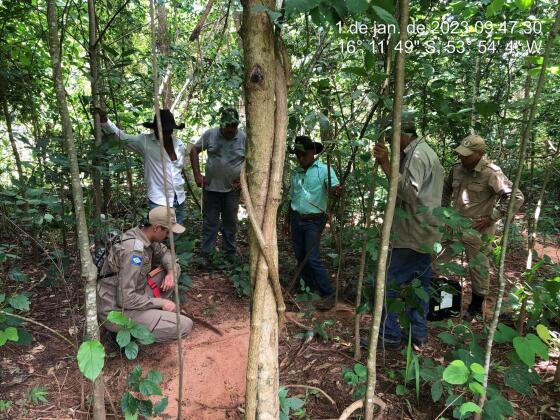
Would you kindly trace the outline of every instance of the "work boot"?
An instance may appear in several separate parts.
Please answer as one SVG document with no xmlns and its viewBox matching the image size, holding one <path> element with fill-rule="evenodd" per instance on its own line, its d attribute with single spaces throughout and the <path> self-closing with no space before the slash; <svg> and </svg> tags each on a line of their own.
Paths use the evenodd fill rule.
<svg viewBox="0 0 560 420">
<path fill-rule="evenodd" d="M 318 310 L 323 311 L 327 311 L 333 308 L 335 304 L 335 294 L 332 294 L 322 299 L 314 304 L 314 305 Z"/>
<path fill-rule="evenodd" d="M 464 319 L 469 322 L 477 316 L 482 314 L 482 307 L 485 297 L 472 293 L 472 299 L 467 310 L 464 315 Z"/>
</svg>

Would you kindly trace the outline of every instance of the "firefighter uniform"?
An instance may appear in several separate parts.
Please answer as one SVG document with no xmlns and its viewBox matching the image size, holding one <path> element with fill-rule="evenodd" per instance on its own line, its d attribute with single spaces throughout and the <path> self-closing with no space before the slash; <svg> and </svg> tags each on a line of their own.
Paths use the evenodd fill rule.
<svg viewBox="0 0 560 420">
<path fill-rule="evenodd" d="M 483 297 L 488 295 L 489 287 L 489 262 L 488 255 L 490 247 L 483 242 L 482 235 L 494 235 L 496 230 L 496 222 L 506 215 L 508 206 L 512 193 L 512 184 L 508 179 L 499 166 L 494 164 L 483 155 L 473 170 L 467 169 L 459 162 L 453 166 L 444 184 L 443 197 L 443 205 L 451 204 L 461 216 L 475 220 L 482 217 L 490 217 L 492 223 L 475 235 L 463 233 L 461 241 L 464 246 L 468 265 L 469 276 L 471 280 L 473 293 Z M 477 136 L 468 136 L 457 150 L 460 154 L 463 147 L 472 150 L 484 150 L 484 140 Z M 518 190 L 515 199 L 515 213 L 525 201 L 522 192 Z M 451 249 L 447 248 L 437 261 L 441 262 L 451 259 L 452 255 Z"/>
<path fill-rule="evenodd" d="M 169 273 L 173 266 L 170 252 L 163 243 L 150 242 L 139 226 L 129 230 L 122 235 L 121 240 L 112 246 L 101 271 L 97 286 L 97 309 L 99 318 L 105 322 L 104 326 L 111 331 L 117 332 L 119 327 L 107 321 L 107 317 L 110 311 L 123 311 L 124 315 L 145 326 L 154 334 L 156 342 L 164 342 L 173 340 L 177 338 L 176 326 L 177 322 L 176 313 L 162 310 L 163 299 L 154 296 L 147 284 L 147 276 L 153 267 L 161 266 Z M 180 314 L 180 326 L 181 336 L 185 336 L 192 330 L 193 321 L 187 317 Z M 163 271 L 161 276 L 157 276 L 153 279 L 160 284 L 164 276 Z M 175 264 L 176 270 L 176 280 L 179 275 L 179 266 Z M 103 277 L 111 273 L 115 274 Z"/>
</svg>

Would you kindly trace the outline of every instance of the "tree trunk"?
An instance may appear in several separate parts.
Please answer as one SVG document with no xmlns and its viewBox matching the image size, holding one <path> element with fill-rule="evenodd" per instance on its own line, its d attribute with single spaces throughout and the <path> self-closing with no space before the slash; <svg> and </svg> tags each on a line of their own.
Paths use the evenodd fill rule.
<svg viewBox="0 0 560 420">
<path fill-rule="evenodd" d="M 61 70 L 61 57 L 59 45 L 59 38 L 57 24 L 56 0 L 47 0 L 47 17 L 49 33 L 49 48 L 53 73 L 53 80 L 63 132 L 64 142 L 69 161 L 72 193 L 73 197 L 77 235 L 77 243 L 80 256 L 81 276 L 85 286 L 86 335 L 90 339 L 99 340 L 99 328 L 97 320 L 96 293 L 96 283 L 97 271 L 90 254 L 88 230 L 78 163 L 72 127 L 66 100 L 66 97 Z M 93 416 L 95 420 L 105 420 L 104 392 L 103 381 L 101 374 L 94 383 L 93 410 Z"/>
<path fill-rule="evenodd" d="M 95 0 L 88 0 L 89 36 L 89 44 L 88 49 L 90 68 L 90 80 L 92 100 L 94 111 L 94 156 L 92 162 L 92 174 L 93 190 L 94 212 L 96 222 L 100 219 L 102 204 L 101 176 L 98 167 L 101 163 L 98 155 L 102 140 L 102 134 L 98 110 L 101 106 L 99 92 L 97 49 L 97 30 L 95 4 Z"/>
<path fill-rule="evenodd" d="M 278 358 L 278 335 L 277 302 L 271 285 L 267 280 L 271 275 L 263 254 L 267 253 L 272 257 L 276 270 L 278 256 L 276 230 L 276 216 L 281 197 L 281 185 L 286 143 L 287 119 L 287 81 L 288 63 L 282 60 L 279 38 L 275 42 L 272 24 L 266 12 L 252 12 L 253 7 L 261 2 L 254 0 L 243 0 L 243 23 L 241 33 L 243 41 L 245 72 L 245 88 L 248 138 L 246 167 L 248 176 L 248 191 L 254 210 L 255 226 L 260 226 L 268 249 L 260 249 L 255 231 L 251 229 L 250 242 L 251 284 L 253 288 L 252 299 L 251 326 L 248 358 L 246 396 L 246 419 L 277 419 L 279 415 L 278 387 L 279 383 Z M 271 10 L 276 9 L 273 0 L 265 0 L 264 5 Z"/>
<path fill-rule="evenodd" d="M 24 185 L 23 182 L 23 172 L 20 155 L 16 145 L 15 139 L 13 133 L 11 122 L 11 117 L 9 112 L 7 98 L 4 92 L 1 92 L 2 98 L 2 105 L 4 117 L 6 122 L 6 126 L 8 134 L 9 140 L 13 153 L 16 164 L 18 175 L 18 179 L 20 183 L 19 189 L 22 189 Z"/>
<path fill-rule="evenodd" d="M 157 22 L 157 46 L 160 53 L 164 60 L 167 60 L 169 53 L 169 35 L 168 30 L 166 6 L 165 2 L 158 2 L 156 6 Z M 162 79 L 159 94 L 160 92 L 162 108 L 166 109 L 170 109 L 173 101 L 171 89 L 171 75 L 172 73 L 170 64 L 166 64 L 165 71 Z"/>
<path fill-rule="evenodd" d="M 388 251 L 389 247 L 389 241 L 397 195 L 400 158 L 400 144 L 401 118 L 403 103 L 405 68 L 405 52 L 402 48 L 396 58 L 393 115 L 394 126 L 391 145 L 391 170 L 389 184 L 389 192 L 384 216 L 377 268 L 375 287 L 375 297 L 373 318 L 370 331 L 369 351 L 367 365 L 368 374 L 365 401 L 365 420 L 373 420 L 376 379 L 376 367 L 377 345 L 384 299 Z M 400 41 L 403 46 L 407 37 L 407 28 L 409 12 L 409 0 L 400 0 Z"/>
<path fill-rule="evenodd" d="M 522 131 L 519 157 L 515 179 L 513 184 L 511 197 L 508 207 L 505 223 L 500 256 L 498 277 L 499 281 L 499 289 L 492 321 L 488 333 L 486 348 L 484 381 L 483 386 L 487 387 L 493 341 L 495 332 L 498 324 L 505 287 L 505 278 L 504 274 L 505 260 L 509 238 L 509 233 L 514 214 L 515 196 L 518 190 L 524 164 L 527 146 L 527 140 L 531 134 L 534 118 L 537 110 L 537 106 L 544 83 L 551 50 L 560 25 L 560 1 L 557 8 L 554 25 L 549 34 L 539 77 L 531 106 L 528 110 L 528 117 L 526 125 Z M 485 395 L 482 395 L 479 401 L 479 406 L 483 408 L 486 400 Z M 475 416 L 475 419 L 481 419 L 480 413 Z"/>
<path fill-rule="evenodd" d="M 473 134 L 475 133 L 475 126 L 477 118 L 475 107 L 478 98 L 481 73 L 480 69 L 481 57 L 480 53 L 477 53 L 475 64 L 475 68 L 473 84 L 471 104 L 472 108 L 470 126 L 470 133 Z"/>
</svg>

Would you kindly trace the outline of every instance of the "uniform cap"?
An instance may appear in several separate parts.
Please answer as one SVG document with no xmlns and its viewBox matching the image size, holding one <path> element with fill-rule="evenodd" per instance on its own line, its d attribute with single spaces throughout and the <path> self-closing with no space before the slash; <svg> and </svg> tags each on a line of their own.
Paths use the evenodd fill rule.
<svg viewBox="0 0 560 420">
<path fill-rule="evenodd" d="M 179 234 L 183 233 L 185 231 L 185 227 L 181 225 L 176 222 L 176 218 L 175 209 L 169 208 L 170 214 L 171 227 L 168 223 L 169 222 L 167 212 L 168 208 L 164 206 L 160 206 L 155 208 L 150 211 L 148 216 L 148 220 L 151 225 L 155 225 L 158 224 L 170 230 L 174 233 Z"/>
<path fill-rule="evenodd" d="M 458 153 L 463 156 L 470 156 L 473 152 L 480 151 L 484 151 L 486 146 L 483 138 L 477 135 L 469 135 L 461 141 L 460 145 L 454 150 Z"/>
</svg>

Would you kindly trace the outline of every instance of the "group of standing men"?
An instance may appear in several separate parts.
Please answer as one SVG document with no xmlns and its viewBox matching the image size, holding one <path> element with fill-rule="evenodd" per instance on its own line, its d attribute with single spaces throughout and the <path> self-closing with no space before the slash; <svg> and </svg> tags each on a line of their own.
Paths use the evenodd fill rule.
<svg viewBox="0 0 560 420">
<path fill-rule="evenodd" d="M 143 124 L 154 132 L 134 136 L 126 134 L 101 114 L 102 129 L 108 134 L 114 134 L 128 146 L 144 158 L 144 172 L 150 210 L 147 223 L 126 232 L 112 248 L 100 272 L 98 284 L 98 314 L 105 322 L 110 311 L 117 310 L 149 328 L 159 342 L 176 338 L 175 304 L 167 298 L 173 289 L 179 270 L 178 265 L 172 263 L 169 251 L 162 243 L 171 232 L 182 233 L 185 212 L 184 165 L 188 154 L 190 159 L 196 184 L 203 189 L 203 230 L 201 252 L 204 259 L 215 249 L 217 235 L 220 230 L 223 236 L 223 250 L 228 258 L 236 254 L 235 240 L 240 192 L 240 170 L 245 158 L 246 136 L 238 127 L 240 120 L 235 108 L 221 109 L 220 126 L 206 130 L 187 154 L 187 147 L 174 136 L 174 130 L 184 129 L 184 124 L 177 125 L 170 110 L 160 110 L 161 125 L 165 155 L 161 151 L 156 120 Z M 466 315 L 472 317 L 481 313 L 483 300 L 488 293 L 488 256 L 480 234 L 494 234 L 496 221 L 503 217 L 512 193 L 511 184 L 499 167 L 493 164 L 484 156 L 485 142 L 481 137 L 474 135 L 467 136 L 456 150 L 460 160 L 446 177 L 437 155 L 422 137 L 418 137 L 414 120 L 406 115 L 402 118 L 400 138 L 401 156 L 397 196 L 397 208 L 391 234 L 391 250 L 387 273 L 387 297 L 397 297 L 399 287 L 409 284 L 417 277 L 428 296 L 432 270 L 433 245 L 441 239 L 440 226 L 432 210 L 450 202 L 462 216 L 472 219 L 472 228 L 481 233 L 465 232 L 461 237 L 466 253 L 474 293 Z M 296 260 L 302 265 L 301 276 L 306 285 L 320 294 L 329 307 L 336 291 L 320 258 L 320 236 L 326 222 L 327 202 L 330 194 L 339 195 L 344 191 L 335 172 L 317 159 L 324 146 L 306 136 L 297 136 L 292 151 L 300 166 L 291 174 L 290 202 L 284 228 L 286 233 L 290 232 Z M 428 336 L 427 320 L 428 302 L 420 299 L 417 306 L 406 309 L 411 325 L 412 340 L 418 346 L 424 344 Z M 402 336 L 397 314 L 385 310 L 379 344 L 390 347 L 400 347 Z M 373 154 L 388 178 L 391 171 L 388 150 L 384 144 L 376 144 Z M 193 322 L 183 315 L 180 319 L 180 334 L 188 335 Z M 204 177 L 200 170 L 199 155 L 204 150 L 208 155 Z M 447 248 L 437 261 L 453 258 L 452 252 Z M 523 202 L 523 195 L 519 191 L 516 196 L 516 211 Z M 164 185 L 162 156 L 165 160 L 167 186 Z M 167 217 L 167 204 L 171 205 L 171 224 Z M 118 331 L 118 327 L 106 322 L 108 330 Z M 170 274 L 174 268 L 175 277 Z"/>
</svg>

